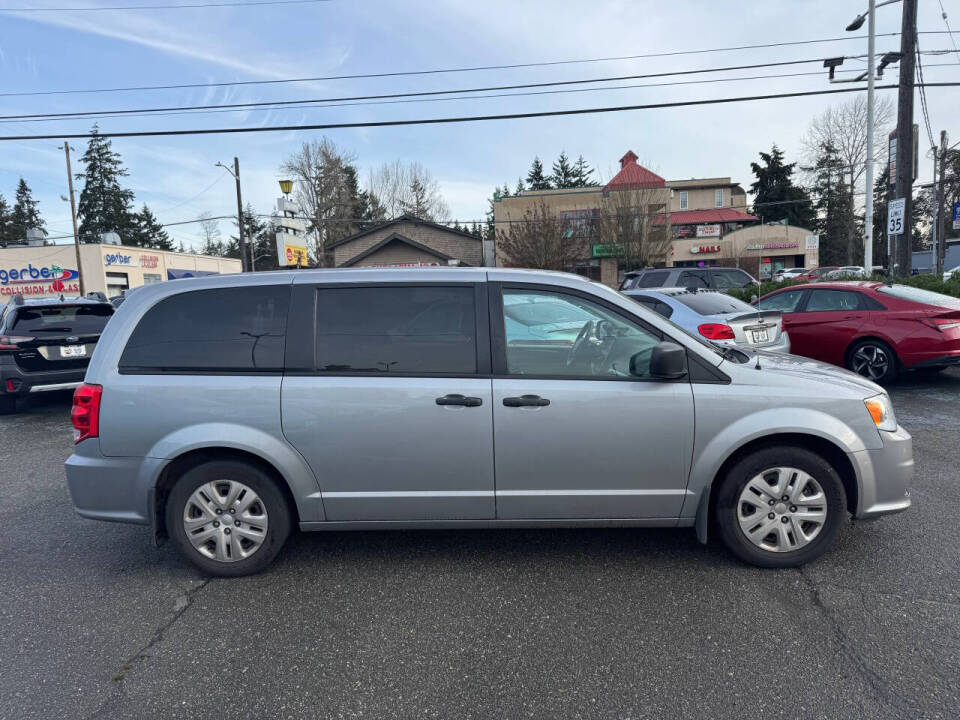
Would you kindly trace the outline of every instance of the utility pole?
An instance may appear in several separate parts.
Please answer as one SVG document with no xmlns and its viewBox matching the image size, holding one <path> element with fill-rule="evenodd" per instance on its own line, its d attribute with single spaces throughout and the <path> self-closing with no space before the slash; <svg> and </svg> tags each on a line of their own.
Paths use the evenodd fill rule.
<svg viewBox="0 0 960 720">
<path fill-rule="evenodd" d="M 897 258 L 899 274 L 909 275 L 911 271 L 912 219 L 913 153 L 913 118 L 917 4 L 916 0 L 903 0 L 903 8 L 901 32 L 901 49 L 897 119 L 896 178 L 892 194 L 888 197 L 888 201 L 894 199 L 904 199 L 903 233 L 898 236 L 895 254 Z"/>
<path fill-rule="evenodd" d="M 874 119 L 875 97 L 875 30 L 876 0 L 869 0 L 868 11 L 868 76 L 866 148 L 865 191 L 864 264 L 868 277 L 872 275 L 873 255 L 874 157 Z"/>
<path fill-rule="evenodd" d="M 239 251 L 241 263 L 241 272 L 252 271 L 252 254 L 248 263 L 244 232 L 242 200 L 240 179 L 239 162 L 237 157 L 234 157 L 233 170 L 224 164 L 218 161 L 215 165 L 224 169 L 235 178 L 236 187 L 238 222 L 238 233 Z"/>
<path fill-rule="evenodd" d="M 947 145 L 948 139 L 946 131 L 942 130 L 940 134 L 939 176 L 936 187 L 936 197 L 937 201 L 936 218 L 934 230 L 936 239 L 934 265 L 937 278 L 941 278 L 944 270 L 944 266 L 946 243 L 946 226 L 945 217 L 946 213 L 945 202 L 945 169 L 947 157 Z"/>
<path fill-rule="evenodd" d="M 85 296 L 85 289 L 81 264 L 81 258 L 79 238 L 72 173 L 70 158 L 70 147 L 68 141 L 64 141 L 63 148 L 65 153 L 72 224 L 74 237 L 79 290 L 81 296 Z"/>
</svg>

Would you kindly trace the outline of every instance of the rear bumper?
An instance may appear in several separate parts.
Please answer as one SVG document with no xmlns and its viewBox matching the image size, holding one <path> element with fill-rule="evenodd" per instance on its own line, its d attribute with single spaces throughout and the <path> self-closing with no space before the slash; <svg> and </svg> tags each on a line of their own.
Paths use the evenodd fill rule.
<svg viewBox="0 0 960 720">
<path fill-rule="evenodd" d="M 883 443 L 881 448 L 850 453 L 851 460 L 856 464 L 859 478 L 859 499 L 855 517 L 859 519 L 870 519 L 906 510 L 911 506 L 910 488 L 914 473 L 914 462 L 911 435 L 900 426 L 895 432 L 879 431 Z"/>
<path fill-rule="evenodd" d="M 73 389 L 80 385 L 84 380 L 86 368 L 76 368 L 68 370 L 54 370 L 34 372 L 25 371 L 11 361 L 7 363 L 0 359 L 0 393 L 20 396 L 35 392 Z"/>
<path fill-rule="evenodd" d="M 910 368 L 917 369 L 939 367 L 960 366 L 960 350 L 955 354 L 943 355 L 921 361 L 921 362 L 911 365 Z"/>
<path fill-rule="evenodd" d="M 67 485 L 77 513 L 83 517 L 100 520 L 142 524 L 152 524 L 151 500 L 155 481 L 161 470 L 164 460 L 156 458 L 106 457 L 100 453 L 98 439 L 92 438 L 79 443 L 65 465 Z"/>
</svg>

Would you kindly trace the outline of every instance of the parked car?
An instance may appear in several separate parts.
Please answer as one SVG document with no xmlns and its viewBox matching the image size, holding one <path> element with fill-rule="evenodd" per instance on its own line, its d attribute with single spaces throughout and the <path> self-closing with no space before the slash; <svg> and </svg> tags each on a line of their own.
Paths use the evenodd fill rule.
<svg viewBox="0 0 960 720">
<path fill-rule="evenodd" d="M 747 272 L 739 268 L 699 267 L 692 268 L 674 267 L 656 269 L 650 268 L 628 272 L 621 283 L 619 290 L 659 287 L 705 288 L 722 290 L 739 289 L 757 284 L 756 280 Z"/>
<path fill-rule="evenodd" d="M 815 282 L 819 280 L 826 274 L 840 269 L 839 266 L 826 266 L 807 270 L 804 274 L 798 275 L 792 279 L 802 281 L 811 282 Z"/>
<path fill-rule="evenodd" d="M 773 279 L 778 282 L 782 282 L 788 280 L 794 280 L 810 271 L 805 268 L 786 268 L 776 272 Z"/>
<path fill-rule="evenodd" d="M 185 557 L 209 574 L 242 575 L 261 570 L 277 555 L 292 530 L 609 525 L 695 527 L 702 542 L 712 531 L 742 560 L 766 567 L 798 566 L 817 557 L 831 545 L 846 517 L 869 518 L 908 509 L 913 464 L 910 434 L 898 426 L 888 395 L 864 378 L 795 356 L 765 355 L 758 370 L 757 356 L 700 340 L 622 294 L 576 275 L 519 270 L 461 269 L 303 271 L 214 276 L 146 286 L 131 294 L 107 327 L 74 400 L 75 449 L 65 468 L 75 509 L 84 517 L 151 525 L 158 539 L 168 535 Z M 575 339 L 558 342 L 505 323 L 507 307 L 545 311 L 541 322 L 529 317 L 526 328 L 555 324 L 558 304 L 583 321 Z"/>
<path fill-rule="evenodd" d="M 781 314 L 775 311 L 761 311 L 738 299 L 716 291 L 690 291 L 684 288 L 660 288 L 656 290 L 626 290 L 623 294 L 660 314 L 688 332 L 702 337 L 718 345 L 773 352 L 790 353 L 789 336 L 782 331 Z"/>
<path fill-rule="evenodd" d="M 955 275 L 960 277 L 960 265 L 959 265 L 951 269 L 944 271 L 943 276 L 944 281 L 948 280 Z"/>
<path fill-rule="evenodd" d="M 783 312 L 783 327 L 789 334 L 793 353 L 845 367 L 881 384 L 890 382 L 903 370 L 915 369 L 935 372 L 960 362 L 960 299 L 910 286 L 872 281 L 819 283 L 815 286 L 796 286 L 774 291 L 760 299 L 758 305 L 762 310 L 777 310 Z"/>
<path fill-rule="evenodd" d="M 16 413 L 17 399 L 36 392 L 74 389 L 82 383 L 91 354 L 105 326 L 113 313 L 113 306 L 96 298 L 69 297 L 26 299 L 18 293 L 0 311 L 0 414 Z"/>
<path fill-rule="evenodd" d="M 824 273 L 819 276 L 818 281 L 855 280 L 864 279 L 868 279 L 869 275 L 864 267 L 860 266 L 842 266 L 834 270 Z"/>
</svg>

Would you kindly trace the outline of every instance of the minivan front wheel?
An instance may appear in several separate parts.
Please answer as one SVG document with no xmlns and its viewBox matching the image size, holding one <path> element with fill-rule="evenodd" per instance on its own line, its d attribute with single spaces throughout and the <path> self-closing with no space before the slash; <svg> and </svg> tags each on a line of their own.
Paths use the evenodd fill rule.
<svg viewBox="0 0 960 720">
<path fill-rule="evenodd" d="M 189 470 L 176 482 L 167 500 L 166 523 L 168 533 L 182 554 L 196 566 L 211 574 L 223 576 L 240 576 L 258 572 L 268 565 L 281 549 L 290 532 L 290 511 L 286 499 L 271 477 L 255 466 L 235 460 L 206 462 Z"/>
<path fill-rule="evenodd" d="M 727 547 L 744 562 L 763 567 L 796 567 L 811 561 L 823 554 L 834 541 L 846 513 L 846 498 L 842 481 L 830 464 L 817 454 L 802 448 L 779 446 L 760 450 L 739 461 L 728 473 L 719 490 L 714 517 L 720 535 Z"/>
</svg>

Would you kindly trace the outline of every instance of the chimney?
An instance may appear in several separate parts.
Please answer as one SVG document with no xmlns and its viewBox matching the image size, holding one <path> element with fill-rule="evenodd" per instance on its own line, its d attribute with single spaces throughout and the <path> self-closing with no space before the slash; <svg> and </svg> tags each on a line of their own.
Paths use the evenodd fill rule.
<svg viewBox="0 0 960 720">
<path fill-rule="evenodd" d="M 638 159 L 638 157 L 632 150 L 628 150 L 626 154 L 619 161 L 622 169 L 627 165 L 633 163 L 635 164 Z"/>
</svg>

